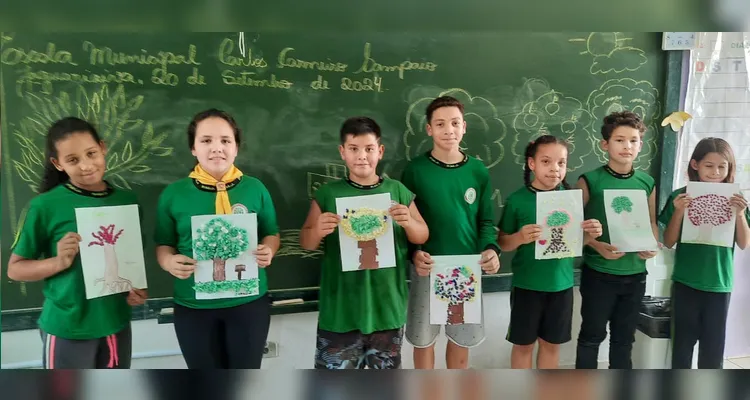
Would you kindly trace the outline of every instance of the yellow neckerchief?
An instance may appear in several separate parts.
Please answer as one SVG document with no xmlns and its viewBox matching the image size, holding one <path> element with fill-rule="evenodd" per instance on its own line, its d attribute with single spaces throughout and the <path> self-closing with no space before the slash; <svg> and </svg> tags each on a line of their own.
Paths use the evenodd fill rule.
<svg viewBox="0 0 750 400">
<path fill-rule="evenodd" d="M 240 170 L 233 165 L 229 169 L 220 180 L 217 180 L 200 167 L 199 163 L 190 174 L 189 177 L 196 179 L 202 184 L 206 185 L 215 186 L 217 190 L 216 201 L 215 205 L 217 214 L 232 214 L 231 206 L 226 188 L 226 184 L 234 181 L 242 176 L 243 174 Z"/>
</svg>

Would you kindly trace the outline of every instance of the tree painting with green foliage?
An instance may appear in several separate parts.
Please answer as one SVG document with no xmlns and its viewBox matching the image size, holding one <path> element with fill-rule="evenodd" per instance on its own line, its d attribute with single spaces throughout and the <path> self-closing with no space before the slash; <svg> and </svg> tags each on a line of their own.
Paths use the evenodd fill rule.
<svg viewBox="0 0 750 400">
<path fill-rule="evenodd" d="M 548 247 L 544 250 L 543 255 L 546 255 L 550 253 L 557 254 L 570 252 L 570 250 L 567 246 L 564 240 L 564 234 L 565 228 L 571 223 L 571 216 L 567 211 L 561 210 L 557 210 L 552 212 L 547 216 L 546 221 L 547 226 L 550 228 L 550 234 L 551 238 Z M 540 244 L 544 245 L 547 240 L 541 240 Z"/>
<path fill-rule="evenodd" d="M 633 206 L 634 204 L 631 199 L 627 196 L 616 196 L 612 201 L 611 206 L 615 213 L 622 216 L 622 219 L 625 225 L 631 225 L 629 215 L 633 210 Z"/>
<path fill-rule="evenodd" d="M 193 240 L 193 248 L 196 261 L 213 261 L 213 282 L 207 282 L 196 284 L 195 291 L 214 293 L 231 290 L 237 293 L 251 289 L 247 285 L 258 285 L 257 280 L 242 281 L 242 280 L 226 282 L 226 260 L 239 257 L 244 252 L 248 250 L 249 244 L 248 232 L 244 229 L 235 226 L 224 218 L 216 217 L 199 227 Z"/>
</svg>

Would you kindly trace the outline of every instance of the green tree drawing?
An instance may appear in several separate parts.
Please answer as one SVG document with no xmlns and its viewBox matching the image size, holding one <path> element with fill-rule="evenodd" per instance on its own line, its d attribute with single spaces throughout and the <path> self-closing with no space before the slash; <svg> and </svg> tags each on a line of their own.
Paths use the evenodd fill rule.
<svg viewBox="0 0 750 400">
<path fill-rule="evenodd" d="M 226 274 L 225 267 L 227 259 L 235 258 L 239 257 L 242 253 L 248 250 L 249 242 L 247 230 L 235 226 L 225 219 L 217 217 L 212 219 L 208 222 L 197 229 L 197 233 L 193 241 L 193 247 L 195 256 L 197 261 L 213 261 L 213 280 L 217 282 L 221 282 L 226 280 Z"/>
<path fill-rule="evenodd" d="M 633 212 L 633 203 L 631 199 L 627 196 L 616 196 L 612 201 L 611 206 L 615 213 L 621 216 L 623 221 L 627 226 L 631 225 L 629 214 Z"/>
<path fill-rule="evenodd" d="M 151 167 L 147 165 L 150 157 L 165 157 L 172 154 L 173 148 L 161 145 L 168 136 L 168 132 L 155 134 L 153 124 L 137 117 L 139 110 L 145 99 L 143 95 L 131 96 L 127 94 L 123 85 L 118 85 L 111 89 L 105 83 L 92 90 L 80 85 L 71 93 L 62 90 L 56 95 L 47 95 L 30 92 L 22 93 L 26 115 L 11 132 L 20 151 L 12 163 L 19 177 L 26 183 L 32 191 L 37 192 L 44 164 L 44 142 L 48 129 L 56 120 L 69 116 L 76 116 L 92 123 L 107 146 L 108 152 L 106 157 L 107 165 L 106 177 L 115 187 L 131 189 L 129 179 L 138 174 L 150 171 Z"/>
</svg>

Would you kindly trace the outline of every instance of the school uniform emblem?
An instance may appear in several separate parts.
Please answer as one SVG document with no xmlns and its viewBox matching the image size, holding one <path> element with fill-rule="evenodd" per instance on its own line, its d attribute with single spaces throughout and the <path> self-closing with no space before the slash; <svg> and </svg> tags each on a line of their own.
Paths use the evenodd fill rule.
<svg viewBox="0 0 750 400">
<path fill-rule="evenodd" d="M 242 204 L 238 203 L 232 206 L 232 213 L 235 214 L 246 214 L 249 212 L 247 207 Z"/>
<path fill-rule="evenodd" d="M 465 201 L 469 204 L 473 204 L 475 202 L 476 198 L 476 192 L 474 188 L 470 188 L 465 192 L 464 197 Z"/>
</svg>

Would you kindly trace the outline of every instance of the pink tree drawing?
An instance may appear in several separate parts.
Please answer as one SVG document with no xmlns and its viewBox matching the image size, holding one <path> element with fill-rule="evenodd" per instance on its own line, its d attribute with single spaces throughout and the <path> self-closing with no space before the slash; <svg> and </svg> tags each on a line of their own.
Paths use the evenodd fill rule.
<svg viewBox="0 0 750 400">
<path fill-rule="evenodd" d="M 732 210 L 728 198 L 714 194 L 707 194 L 697 197 L 691 200 L 688 210 L 688 219 L 692 225 L 698 227 L 698 242 L 710 243 L 713 227 L 725 224 L 731 220 L 732 216 Z"/>
<path fill-rule="evenodd" d="M 88 247 L 95 246 L 99 246 L 103 247 L 105 259 L 105 269 L 104 276 L 95 280 L 94 286 L 103 281 L 104 284 L 102 292 L 117 293 L 127 291 L 132 288 L 132 282 L 119 276 L 119 266 L 117 257 L 114 246 L 122 234 L 124 230 L 120 229 L 116 234 L 114 233 L 115 227 L 113 223 L 107 226 L 100 226 L 99 233 L 92 233 L 92 236 L 97 240 L 89 242 Z"/>
<path fill-rule="evenodd" d="M 477 281 L 471 269 L 465 266 L 453 267 L 448 274 L 436 274 L 434 288 L 434 292 L 438 299 L 449 303 L 448 308 L 447 325 L 464 324 L 464 304 L 475 298 Z"/>
</svg>

